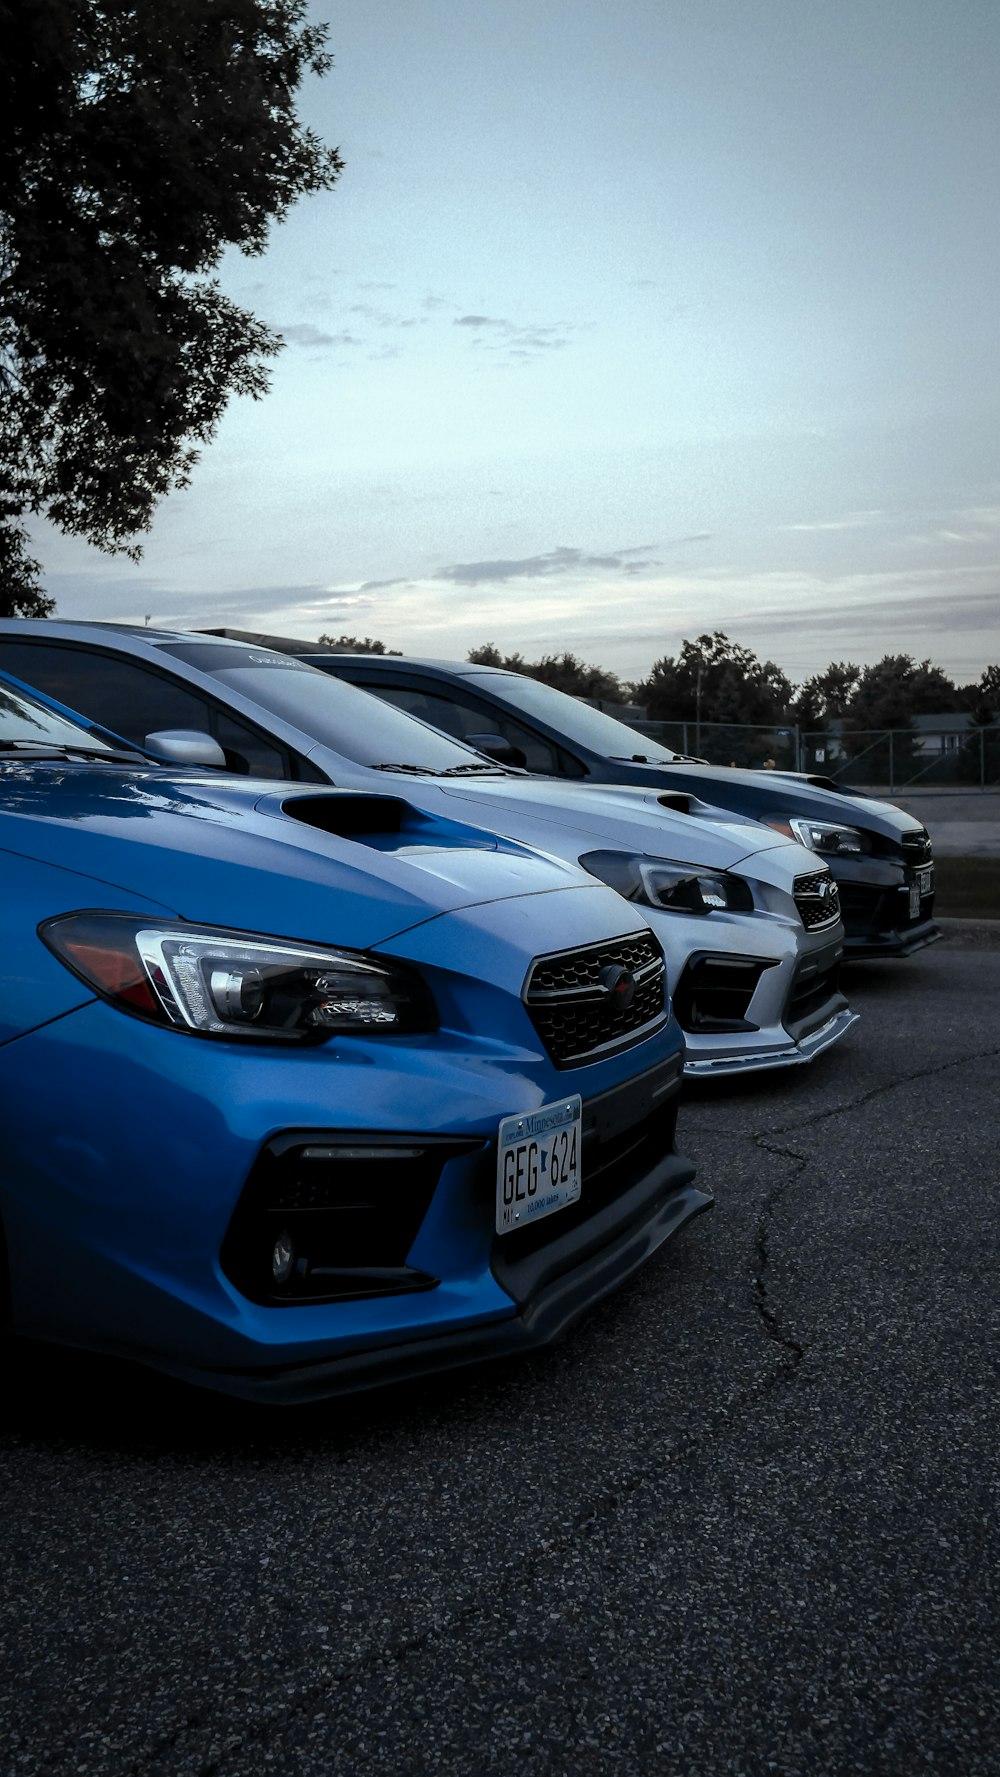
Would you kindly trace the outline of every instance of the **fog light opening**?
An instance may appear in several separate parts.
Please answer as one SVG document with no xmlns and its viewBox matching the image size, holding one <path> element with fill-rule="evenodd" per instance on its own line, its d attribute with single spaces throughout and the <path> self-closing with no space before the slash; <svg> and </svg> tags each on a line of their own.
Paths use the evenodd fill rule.
<svg viewBox="0 0 1000 1777">
<path fill-rule="evenodd" d="M 295 1263 L 295 1251 L 293 1237 L 284 1229 L 278 1236 L 273 1245 L 271 1259 L 271 1268 L 274 1281 L 279 1286 L 285 1285 L 291 1277 Z"/>
</svg>

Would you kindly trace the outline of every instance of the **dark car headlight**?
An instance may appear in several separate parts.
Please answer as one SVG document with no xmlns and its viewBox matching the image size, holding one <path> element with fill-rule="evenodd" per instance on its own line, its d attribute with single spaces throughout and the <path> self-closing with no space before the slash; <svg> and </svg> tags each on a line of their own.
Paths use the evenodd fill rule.
<svg viewBox="0 0 1000 1777">
<path fill-rule="evenodd" d="M 802 844 L 821 855 L 852 858 L 871 854 L 872 847 L 869 836 L 862 830 L 840 823 L 795 816 L 782 823 L 768 823 L 778 827 Z"/>
<path fill-rule="evenodd" d="M 355 952 L 272 938 L 251 933 L 92 911 L 59 916 L 40 925 L 38 934 L 60 960 L 98 994 L 132 1014 L 191 1034 L 276 1043 L 316 1043 L 341 1034 L 396 1035 L 435 1029 L 437 1021 L 433 1001 L 421 978 L 404 966 Z"/>
<path fill-rule="evenodd" d="M 724 872 L 700 871 L 646 856 L 611 852 L 593 852 L 580 857 L 579 864 L 627 899 L 649 907 L 688 914 L 706 915 L 713 911 L 753 912 L 754 903 L 750 887 L 743 879 Z"/>
</svg>

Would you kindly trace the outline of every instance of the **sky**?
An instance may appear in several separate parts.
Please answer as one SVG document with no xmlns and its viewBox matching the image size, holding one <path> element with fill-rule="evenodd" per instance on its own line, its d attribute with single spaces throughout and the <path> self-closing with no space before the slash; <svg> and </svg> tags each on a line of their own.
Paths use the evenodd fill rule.
<svg viewBox="0 0 1000 1777">
<path fill-rule="evenodd" d="M 348 0 L 309 9 L 329 24 L 334 71 L 302 88 L 300 112 L 347 161 L 335 190 L 301 202 L 260 258 L 226 257 L 222 287 L 284 335 L 267 398 L 232 402 L 188 489 L 163 501 L 139 563 L 107 556 L 42 526 L 34 541 L 60 615 L 192 626 L 222 624 L 295 636 L 370 634 L 407 653 L 457 658 L 485 640 L 530 658 L 567 649 L 634 681 L 688 637 L 719 629 L 801 681 L 836 658 L 868 663 L 890 652 L 930 658 L 963 683 L 1000 656 L 1000 6 L 993 0 L 594 0 Z"/>
</svg>

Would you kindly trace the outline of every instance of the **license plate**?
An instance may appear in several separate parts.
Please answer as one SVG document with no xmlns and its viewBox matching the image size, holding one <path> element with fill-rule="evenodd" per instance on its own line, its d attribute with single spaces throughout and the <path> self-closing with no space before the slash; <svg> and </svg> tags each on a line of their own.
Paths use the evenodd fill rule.
<svg viewBox="0 0 1000 1777">
<path fill-rule="evenodd" d="M 522 1114 L 511 1114 L 499 1124 L 496 1196 L 496 1229 L 501 1235 L 551 1214 L 576 1201 L 581 1195 L 580 1165 L 582 1102 L 577 1094 Z"/>
<path fill-rule="evenodd" d="M 933 865 L 928 865 L 916 870 L 908 886 L 909 905 L 908 910 L 910 919 L 919 917 L 921 899 L 933 891 L 934 872 Z"/>
</svg>

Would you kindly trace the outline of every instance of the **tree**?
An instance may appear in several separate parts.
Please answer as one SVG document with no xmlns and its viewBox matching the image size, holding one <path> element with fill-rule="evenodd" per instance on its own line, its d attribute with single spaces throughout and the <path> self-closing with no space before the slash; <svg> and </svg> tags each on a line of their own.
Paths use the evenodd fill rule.
<svg viewBox="0 0 1000 1777">
<path fill-rule="evenodd" d="M 304 74 L 327 71 L 326 28 L 307 23 L 307 0 L 34 0 L 28 5 L 0 0 L 0 435 L 0 558 L 7 570 L 0 609 L 15 614 L 44 599 L 27 545 L 25 518 L 39 514 L 110 552 L 141 553 L 135 543 L 163 494 L 188 482 L 201 445 L 212 436 L 230 394 L 261 396 L 269 385 L 265 361 L 280 348 L 280 338 L 224 295 L 212 274 L 228 245 L 252 255 L 263 251 L 269 229 L 301 195 L 332 186 L 341 171 L 341 158 L 298 122 L 293 101 Z"/>
<path fill-rule="evenodd" d="M 328 647 L 331 651 L 364 653 L 375 655 L 399 655 L 401 651 L 387 648 L 382 641 L 366 636 L 363 640 L 355 636 L 343 634 L 336 638 L 328 634 L 321 634 L 318 639 L 318 645 Z"/>
<path fill-rule="evenodd" d="M 528 662 L 519 654 L 503 656 L 493 643 L 469 651 L 468 660 L 474 663 L 522 673 L 575 696 L 596 701 L 625 702 L 625 690 L 617 676 L 605 669 L 585 663 L 569 652 L 558 655 L 548 655 L 536 662 Z"/>
<path fill-rule="evenodd" d="M 831 723 L 845 716 L 861 675 L 862 668 L 850 662 L 837 662 L 829 665 L 825 672 L 814 676 L 804 682 L 792 707 L 792 713 L 800 727 L 808 732 L 829 730 Z"/>
<path fill-rule="evenodd" d="M 773 661 L 761 662 L 751 650 L 731 641 L 723 631 L 684 641 L 677 657 L 663 657 L 655 661 L 647 681 L 636 688 L 636 695 L 646 706 L 649 719 L 688 725 L 688 743 L 726 763 L 759 764 L 774 754 L 775 742 L 766 732 L 755 736 L 747 732 L 747 725 L 775 729 L 786 722 L 793 686 Z M 671 744 L 684 744 L 679 728 L 671 735 Z"/>
<path fill-rule="evenodd" d="M 920 714 L 948 713 L 956 708 L 957 692 L 952 681 L 927 659 L 918 665 L 909 655 L 887 656 L 875 665 L 864 668 L 850 699 L 847 712 L 849 726 L 853 729 L 904 728 L 910 725 L 914 716 Z"/>
<path fill-rule="evenodd" d="M 863 668 L 848 705 L 842 731 L 844 748 L 850 757 L 865 760 L 865 772 L 869 782 L 903 782 L 917 770 L 918 756 L 912 734 L 915 715 L 943 713 L 956 709 L 957 691 L 951 680 L 927 659 L 917 664 L 910 655 L 885 656 L 879 663 Z M 879 731 L 894 730 L 891 744 Z"/>
<path fill-rule="evenodd" d="M 640 688 L 651 720 L 699 720 L 710 723 L 770 725 L 784 722 L 794 687 L 773 661 L 760 662 L 751 650 L 730 641 L 723 631 L 699 636 L 695 642 L 684 640 L 677 658 L 663 657 L 654 663 L 648 681 Z"/>
</svg>

